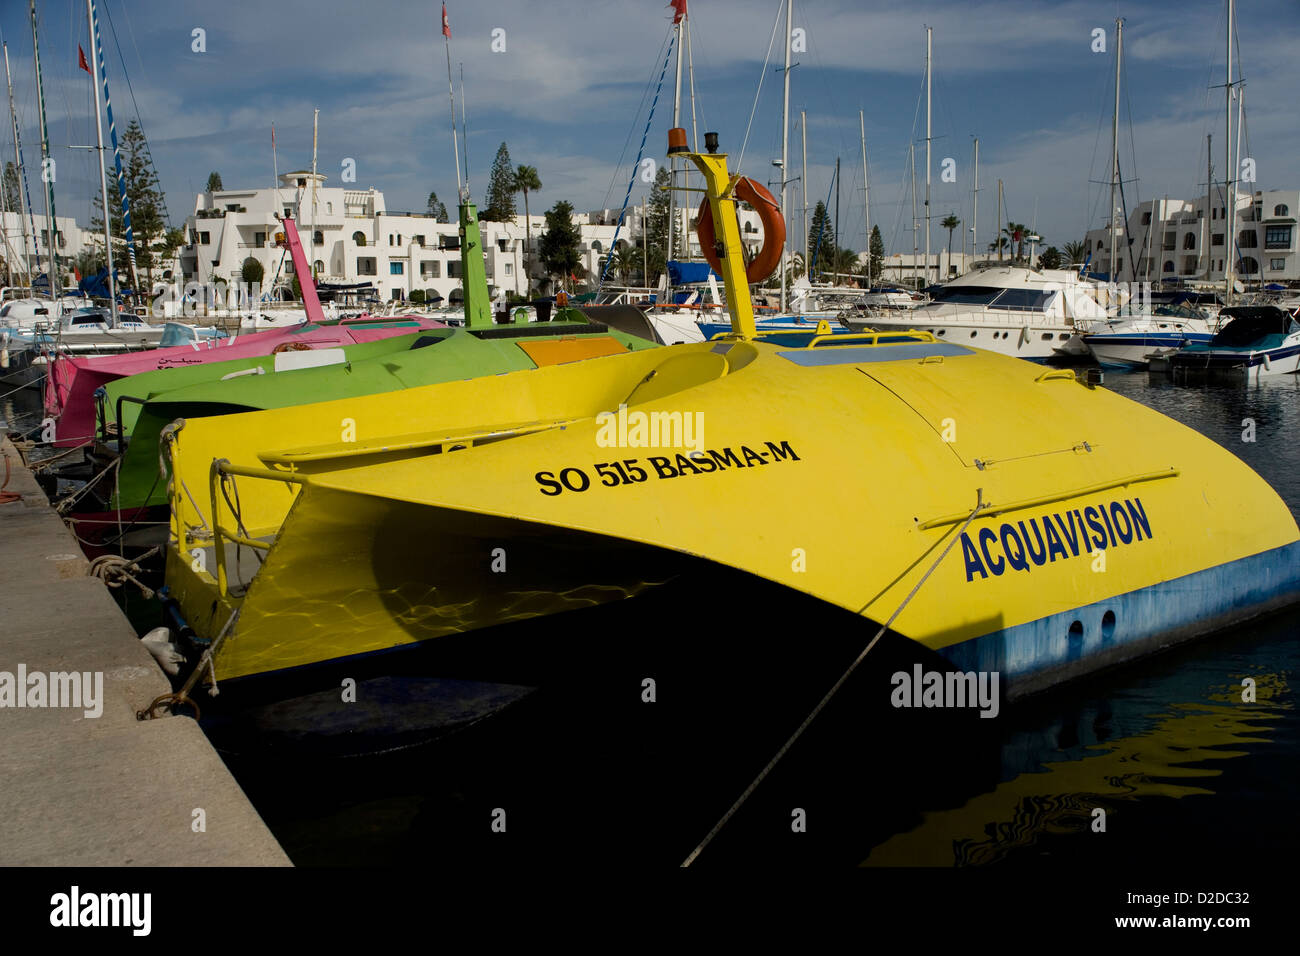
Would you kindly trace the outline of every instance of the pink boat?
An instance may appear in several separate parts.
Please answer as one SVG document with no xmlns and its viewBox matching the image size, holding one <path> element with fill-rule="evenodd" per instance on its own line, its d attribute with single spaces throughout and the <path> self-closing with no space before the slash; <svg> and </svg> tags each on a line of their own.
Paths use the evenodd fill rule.
<svg viewBox="0 0 1300 956">
<path fill-rule="evenodd" d="M 317 349 L 342 347 L 412 333 L 420 330 L 447 327 L 444 322 L 414 315 L 397 318 L 363 316 L 329 325 L 320 324 L 323 314 L 292 218 L 283 220 L 286 243 L 292 255 L 309 321 L 289 328 L 274 329 L 174 347 L 114 355 L 87 357 L 58 356 L 50 363 L 45 388 L 45 414 L 56 419 L 56 447 L 72 447 L 93 441 L 95 424 L 95 391 L 109 382 L 131 375 L 167 368 L 270 355 L 283 347 Z"/>
</svg>

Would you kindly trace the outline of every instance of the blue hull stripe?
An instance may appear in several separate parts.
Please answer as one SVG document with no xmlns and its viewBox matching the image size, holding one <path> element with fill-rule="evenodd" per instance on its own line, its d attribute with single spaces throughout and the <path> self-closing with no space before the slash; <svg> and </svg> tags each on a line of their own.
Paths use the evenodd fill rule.
<svg viewBox="0 0 1300 956">
<path fill-rule="evenodd" d="M 1022 696 L 1063 680 L 1138 656 L 1177 641 L 1207 634 L 1233 623 L 1300 600 L 1300 541 L 1289 545 L 982 636 L 943 649 L 939 652 L 961 671 L 999 671 L 1012 696 Z M 1070 638 L 1070 626 L 1075 620 L 1083 625 L 1082 637 Z M 1107 633 L 1102 629 L 1105 612 L 1114 612 L 1114 623 Z"/>
</svg>

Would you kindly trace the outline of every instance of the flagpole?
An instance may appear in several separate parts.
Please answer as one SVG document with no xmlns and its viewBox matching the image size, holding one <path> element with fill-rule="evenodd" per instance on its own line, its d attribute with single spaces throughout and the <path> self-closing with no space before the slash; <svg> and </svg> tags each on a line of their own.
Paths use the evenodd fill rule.
<svg viewBox="0 0 1300 956">
<path fill-rule="evenodd" d="M 456 171 L 458 194 L 462 203 L 467 199 L 463 188 L 460 167 L 460 156 L 455 119 L 454 89 L 452 75 L 450 57 L 450 31 L 445 2 L 442 9 L 443 13 L 442 30 L 445 39 L 451 125 L 453 136 L 454 166 Z"/>
<path fill-rule="evenodd" d="M 465 96 L 465 90 L 463 74 L 463 63 L 459 63 L 459 67 L 461 87 L 461 103 L 462 137 L 466 142 L 463 152 L 464 176 L 465 186 L 468 191 L 469 185 L 468 160 L 468 137 L 466 119 Z"/>
</svg>

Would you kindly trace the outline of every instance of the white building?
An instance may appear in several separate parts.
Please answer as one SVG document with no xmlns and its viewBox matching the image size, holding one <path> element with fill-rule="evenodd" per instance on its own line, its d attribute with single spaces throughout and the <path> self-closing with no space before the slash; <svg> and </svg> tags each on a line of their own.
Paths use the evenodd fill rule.
<svg viewBox="0 0 1300 956">
<path fill-rule="evenodd" d="M 1118 281 L 1178 278 L 1223 281 L 1227 256 L 1225 195 L 1220 190 L 1198 200 L 1160 199 L 1141 203 L 1118 230 L 1116 270 Z M 1296 215 L 1300 208 L 1300 191 L 1269 190 L 1238 194 L 1236 204 L 1237 278 L 1246 283 L 1300 281 L 1300 263 L 1296 243 Z M 1086 240 L 1095 271 L 1110 271 L 1110 237 L 1109 223 L 1087 233 Z"/>
<path fill-rule="evenodd" d="M 193 213 L 185 222 L 187 243 L 178 253 L 183 282 L 241 281 L 244 261 L 255 258 L 263 267 L 262 289 L 288 295 L 293 276 L 291 264 L 274 242 L 277 215 L 294 215 L 307 254 L 321 282 L 353 284 L 372 282 L 383 300 L 406 299 L 417 289 L 442 296 L 448 302 L 461 301 L 460 241 L 457 222 L 439 223 L 425 213 L 388 211 L 382 191 L 326 187 L 326 176 L 308 171 L 294 171 L 280 175 L 280 187 L 197 194 Z M 618 230 L 618 247 L 642 248 L 643 226 L 640 207 L 630 207 L 621 229 L 617 227 L 619 210 L 601 210 L 573 216 L 582 236 L 582 267 L 590 284 L 597 282 Z M 524 295 L 527 285 L 524 275 L 525 216 L 517 216 L 512 222 L 481 222 L 489 286 L 493 295 L 507 290 Z M 763 232 L 756 212 L 740 211 L 742 233 L 751 253 L 761 245 Z M 544 214 L 529 217 L 534 251 L 546 229 Z M 681 222 L 691 222 L 692 253 L 698 258 L 698 242 L 694 241 L 692 210 L 680 210 Z M 540 262 L 534 262 L 534 281 L 544 278 Z"/>
<path fill-rule="evenodd" d="M 36 216 L 34 236 L 32 219 L 28 219 L 25 232 L 21 214 L 16 211 L 0 212 L 0 259 L 13 266 L 14 272 L 41 274 L 48 269 L 50 248 L 47 222 L 44 216 Z M 81 228 L 72 217 L 55 216 L 55 227 L 61 282 L 64 288 L 75 287 L 74 269 L 77 257 L 85 250 L 103 250 L 102 236 Z"/>
</svg>

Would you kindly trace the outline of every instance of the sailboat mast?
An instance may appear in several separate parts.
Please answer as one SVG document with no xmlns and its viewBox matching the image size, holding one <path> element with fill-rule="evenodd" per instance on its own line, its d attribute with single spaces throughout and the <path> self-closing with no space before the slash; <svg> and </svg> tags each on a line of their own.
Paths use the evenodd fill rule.
<svg viewBox="0 0 1300 956">
<path fill-rule="evenodd" d="M 1110 252 L 1109 277 L 1112 284 L 1117 282 L 1116 267 L 1118 250 L 1117 193 L 1119 178 L 1118 130 L 1122 53 L 1122 18 L 1116 18 L 1116 29 L 1115 92 L 1112 126 L 1112 172 L 1110 196 Z"/>
<path fill-rule="evenodd" d="M 804 271 L 807 276 L 809 265 L 808 232 L 808 205 L 807 186 L 808 182 L 807 165 L 806 112 L 800 110 L 800 123 L 802 142 L 802 174 L 801 178 L 802 212 L 801 228 L 804 257 Z"/>
<path fill-rule="evenodd" d="M 35 0 L 30 0 L 30 16 L 32 29 L 38 113 L 41 132 L 42 166 L 42 179 L 45 184 L 45 202 L 50 265 L 47 269 L 52 306 L 51 316 L 58 316 L 61 310 L 57 304 L 60 300 L 61 284 L 58 273 L 57 236 L 55 228 L 55 214 L 53 198 L 53 173 L 50 163 L 48 134 L 40 66 Z M 105 217 L 109 213 L 105 208 Z"/>
<path fill-rule="evenodd" d="M 311 221 L 310 254 L 308 266 L 313 279 L 316 279 L 314 251 L 315 239 L 315 218 L 317 202 L 316 188 L 318 142 L 318 123 L 319 109 L 315 109 L 313 124 L 313 147 L 311 193 Z"/>
<path fill-rule="evenodd" d="M 913 278 L 916 278 L 919 251 L 917 241 L 917 230 L 916 191 L 915 152 L 914 143 L 909 143 L 909 164 L 911 168 L 911 194 L 912 216 L 913 248 Z"/>
<path fill-rule="evenodd" d="M 104 231 L 108 288 L 111 314 L 116 314 L 116 288 L 111 238 L 111 218 L 109 214 L 109 198 L 105 166 L 104 143 L 101 109 L 100 84 L 100 66 L 98 46 L 95 39 L 97 33 L 93 0 L 86 0 L 87 13 L 90 32 L 91 59 L 94 93 L 94 102 L 97 138 L 97 160 L 101 183 L 101 195 L 104 212 Z"/>
<path fill-rule="evenodd" d="M 864 201 L 865 231 L 867 251 L 867 288 L 871 287 L 871 234 L 869 204 L 869 187 L 868 170 L 865 137 L 865 129 L 864 112 L 859 110 L 861 145 L 864 179 Z"/>
<path fill-rule="evenodd" d="M 930 285 L 929 268 L 931 244 L 930 223 L 931 195 L 931 106 L 932 52 L 932 29 L 927 26 L 926 31 L 926 168 L 926 188 L 924 209 L 925 217 L 925 263 L 924 284 Z"/>
<path fill-rule="evenodd" d="M 8 95 L 14 144 L 15 170 L 15 177 L 19 180 L 18 185 L 20 221 L 23 237 L 23 252 L 22 256 L 23 270 L 27 277 L 27 285 L 31 286 L 31 268 L 27 250 L 31 247 L 31 238 L 28 231 L 28 211 L 21 181 L 23 170 L 19 133 L 14 104 L 12 81 L 7 46 L 7 41 L 3 47 Z"/>
<path fill-rule="evenodd" d="M 780 196 L 782 220 L 788 222 L 787 209 L 788 156 L 790 80 L 792 37 L 792 20 L 793 0 L 786 0 L 786 30 L 783 78 L 784 82 L 782 124 L 781 190 Z M 787 264 L 788 244 L 783 245 L 780 266 L 781 272 L 779 309 L 783 314 L 787 309 Z"/>
<path fill-rule="evenodd" d="M 1225 113 L 1226 130 L 1225 145 L 1226 228 L 1225 233 L 1225 304 L 1230 304 L 1232 288 L 1236 239 L 1234 234 L 1236 169 L 1233 160 L 1232 148 L 1233 144 L 1232 104 L 1233 96 L 1232 64 L 1233 60 L 1233 21 L 1235 9 L 1235 0 L 1228 0 L 1227 13 L 1226 48 Z"/>
<path fill-rule="evenodd" d="M 675 243 L 678 214 L 676 193 L 678 168 L 676 156 L 670 156 L 670 185 L 666 248 L 666 263 L 673 260 L 675 251 Z M 673 116 L 672 128 L 681 128 L 680 118 L 681 110 L 681 87 L 683 56 L 682 43 L 682 32 L 685 15 L 682 15 L 675 24 L 677 45 Z M 668 302 L 672 302 L 672 286 L 671 277 L 665 277 Z M 692 149 L 698 148 L 698 143 L 692 143 Z"/>
<path fill-rule="evenodd" d="M 978 257 L 978 205 L 979 179 L 979 138 L 974 138 L 974 175 L 973 198 L 973 211 L 971 232 L 972 236 L 972 245 L 971 252 L 972 262 Z"/>
</svg>

